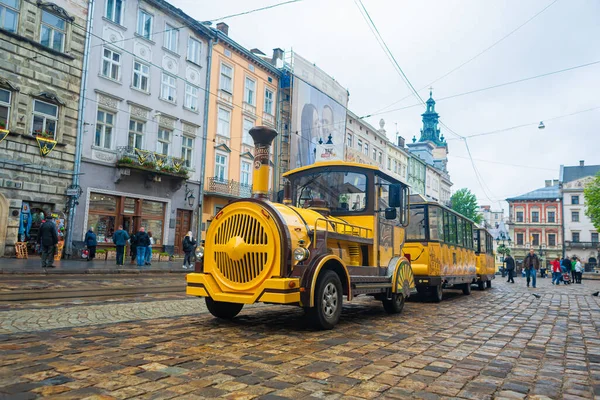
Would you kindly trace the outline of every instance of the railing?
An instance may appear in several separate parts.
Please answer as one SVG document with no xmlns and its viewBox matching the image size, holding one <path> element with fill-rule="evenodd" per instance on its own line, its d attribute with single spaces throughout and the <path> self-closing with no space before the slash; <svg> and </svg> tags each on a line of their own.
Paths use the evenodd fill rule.
<svg viewBox="0 0 600 400">
<path fill-rule="evenodd" d="M 600 248 L 600 243 L 598 242 L 589 242 L 569 241 L 565 241 L 565 247 L 570 248 Z"/>
<path fill-rule="evenodd" d="M 536 222 L 524 219 L 519 221 L 516 218 L 512 217 L 508 219 L 508 223 L 511 224 L 535 225 L 560 225 L 560 221 L 556 220 L 552 221 L 546 221 L 545 219 L 541 219 Z"/>
<path fill-rule="evenodd" d="M 116 147 L 118 155 L 116 165 L 119 167 L 133 168 L 161 174 L 176 176 L 187 179 L 189 176 L 189 168 L 185 166 L 185 159 L 174 157 L 152 152 L 147 150 L 143 150 L 128 146 Z"/>
<path fill-rule="evenodd" d="M 320 232 L 325 232 L 325 241 L 327 238 L 327 234 L 334 233 L 345 235 L 354 236 L 360 239 L 368 240 L 372 240 L 373 236 L 373 232 L 372 229 L 363 227 L 358 225 L 354 225 L 344 222 L 338 222 L 323 218 L 317 218 L 315 221 L 313 235 L 313 247 L 316 247 L 317 239 L 317 234 Z M 322 227 L 318 226 L 322 225 Z"/>
<path fill-rule="evenodd" d="M 252 186 L 250 185 L 241 183 L 234 180 L 223 180 L 217 177 L 208 177 L 208 186 L 207 191 L 213 193 L 217 193 L 236 197 L 245 198 L 251 197 L 252 193 Z"/>
<path fill-rule="evenodd" d="M 267 125 L 274 126 L 275 124 L 275 120 L 274 116 L 265 112 L 263 112 L 263 123 Z"/>
<path fill-rule="evenodd" d="M 535 245 L 527 243 L 525 244 L 511 244 L 510 248 L 521 249 L 527 249 L 532 248 L 535 250 L 539 250 L 540 247 L 539 244 Z M 562 249 L 562 245 L 558 244 L 553 246 L 551 245 L 546 245 L 544 244 L 542 249 L 545 250 L 553 250 Z"/>
</svg>

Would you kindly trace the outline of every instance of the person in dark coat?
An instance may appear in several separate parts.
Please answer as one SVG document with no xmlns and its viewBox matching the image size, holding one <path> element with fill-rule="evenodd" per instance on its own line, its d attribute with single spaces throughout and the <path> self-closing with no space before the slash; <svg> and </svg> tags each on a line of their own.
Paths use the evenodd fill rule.
<svg viewBox="0 0 600 400">
<path fill-rule="evenodd" d="M 150 245 L 150 238 L 146 232 L 144 227 L 141 227 L 139 231 L 136 235 L 137 264 L 141 269 L 145 264 L 147 247 Z"/>
<path fill-rule="evenodd" d="M 85 236 L 84 241 L 89 251 L 88 257 L 88 261 L 92 261 L 95 257 L 97 244 L 97 239 L 96 234 L 92 231 L 94 230 L 91 226 Z"/>
<path fill-rule="evenodd" d="M 535 254 L 534 249 L 530 249 L 529 254 L 525 258 L 523 263 L 523 267 L 525 270 L 527 281 L 527 287 L 529 287 L 531 282 L 533 288 L 536 288 L 536 274 L 540 267 L 540 261 L 537 255 Z"/>
<path fill-rule="evenodd" d="M 119 225 L 118 230 L 114 232 L 113 237 L 113 241 L 116 247 L 116 251 L 117 257 L 116 264 L 121 266 L 124 264 L 125 248 L 127 242 L 130 238 L 127 232 L 124 230 L 122 225 Z"/>
<path fill-rule="evenodd" d="M 53 268 L 54 256 L 58 242 L 58 238 L 57 229 L 52 216 L 53 215 L 49 215 L 44 223 L 40 226 L 39 233 L 40 242 L 41 248 L 41 256 L 42 268 Z"/>
<path fill-rule="evenodd" d="M 183 269 L 192 269 L 192 257 L 195 250 L 197 244 L 196 240 L 193 239 L 191 230 L 189 231 L 183 240 L 184 261 L 183 265 Z"/>
<path fill-rule="evenodd" d="M 504 258 L 504 262 L 506 263 L 506 269 L 508 274 L 508 278 L 507 282 L 512 283 L 514 283 L 515 262 L 514 258 L 509 254 Z"/>
<path fill-rule="evenodd" d="M 136 262 L 137 254 L 137 236 L 135 232 L 132 232 L 131 236 L 130 237 L 130 242 L 131 246 L 130 248 L 131 264 L 133 264 Z"/>
</svg>

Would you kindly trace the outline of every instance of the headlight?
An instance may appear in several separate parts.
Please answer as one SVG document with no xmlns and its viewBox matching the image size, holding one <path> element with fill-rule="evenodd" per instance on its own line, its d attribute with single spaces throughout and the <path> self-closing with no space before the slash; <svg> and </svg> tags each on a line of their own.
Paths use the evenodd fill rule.
<svg viewBox="0 0 600 400">
<path fill-rule="evenodd" d="M 204 254 L 204 247 L 200 246 L 198 248 L 197 246 L 196 252 L 195 254 L 197 259 L 203 258 Z"/>
<path fill-rule="evenodd" d="M 310 253 L 308 249 L 303 248 L 299 247 L 294 250 L 293 254 L 296 261 L 301 261 L 305 260 L 309 257 Z"/>
</svg>

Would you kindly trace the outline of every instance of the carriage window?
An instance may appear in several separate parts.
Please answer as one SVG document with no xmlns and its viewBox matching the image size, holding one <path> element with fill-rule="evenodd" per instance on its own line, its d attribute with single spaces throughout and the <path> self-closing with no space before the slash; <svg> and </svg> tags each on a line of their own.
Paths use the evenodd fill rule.
<svg viewBox="0 0 600 400">
<path fill-rule="evenodd" d="M 330 209 L 333 214 L 342 214 L 350 212 L 360 212 L 365 210 L 367 206 L 367 177 L 363 174 L 339 171 L 339 172 L 323 171 L 303 176 L 296 180 L 294 184 L 296 188 L 296 206 L 305 208 L 313 206 L 326 207 Z"/>
<path fill-rule="evenodd" d="M 459 217 L 457 220 L 457 233 L 458 231 L 457 244 L 460 246 L 464 246 L 464 221 L 463 219 Z"/>
<path fill-rule="evenodd" d="M 473 233 L 472 238 L 473 236 L 473 242 L 474 250 L 479 253 L 481 250 L 479 242 L 479 236 L 481 231 L 479 230 L 474 230 Z"/>
<path fill-rule="evenodd" d="M 426 225 L 425 210 L 425 206 L 410 206 L 410 221 L 408 226 L 406 230 L 406 234 L 407 240 L 426 240 Z"/>
<path fill-rule="evenodd" d="M 473 225 L 469 222 L 467 222 L 467 228 L 465 232 L 465 239 L 466 247 L 470 249 L 473 249 L 473 239 L 472 241 L 473 235 Z"/>
<path fill-rule="evenodd" d="M 449 242 L 453 244 L 457 244 L 457 216 L 450 213 L 448 213 L 448 235 L 449 233 L 448 242 Z"/>
<path fill-rule="evenodd" d="M 444 236 L 444 230 L 442 210 L 437 207 L 428 206 L 429 225 L 430 235 L 430 240 L 442 240 L 443 242 Z"/>
</svg>

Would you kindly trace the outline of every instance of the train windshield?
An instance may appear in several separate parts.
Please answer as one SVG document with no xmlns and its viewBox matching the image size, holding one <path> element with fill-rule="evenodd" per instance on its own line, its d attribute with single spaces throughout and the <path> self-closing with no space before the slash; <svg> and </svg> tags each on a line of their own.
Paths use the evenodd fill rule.
<svg viewBox="0 0 600 400">
<path fill-rule="evenodd" d="M 367 178 L 365 174 L 351 172 L 335 171 L 337 172 L 321 171 L 317 173 L 305 175 L 294 180 L 295 192 L 295 206 L 304 208 L 311 207 L 322 207 L 329 208 L 332 214 L 342 214 L 350 212 L 361 212 L 365 210 L 367 206 Z"/>
</svg>

